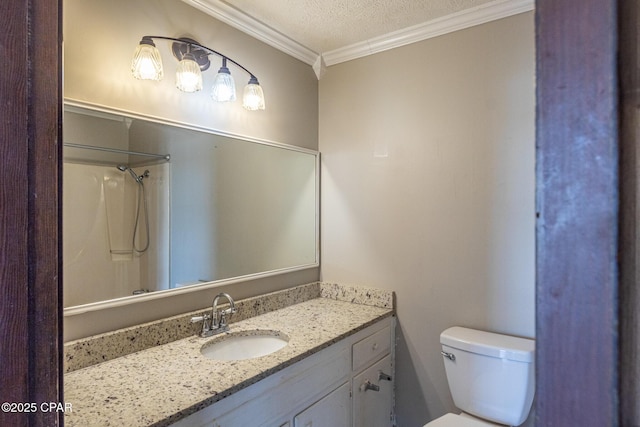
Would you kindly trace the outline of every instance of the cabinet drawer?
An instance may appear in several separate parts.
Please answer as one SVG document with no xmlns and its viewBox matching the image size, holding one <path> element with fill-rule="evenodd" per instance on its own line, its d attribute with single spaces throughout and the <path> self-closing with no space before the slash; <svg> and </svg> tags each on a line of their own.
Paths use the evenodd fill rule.
<svg viewBox="0 0 640 427">
<path fill-rule="evenodd" d="M 357 371 L 371 362 L 388 353 L 390 350 L 391 340 L 390 329 L 388 326 L 354 344 L 353 345 L 353 353 L 352 370 Z"/>
</svg>

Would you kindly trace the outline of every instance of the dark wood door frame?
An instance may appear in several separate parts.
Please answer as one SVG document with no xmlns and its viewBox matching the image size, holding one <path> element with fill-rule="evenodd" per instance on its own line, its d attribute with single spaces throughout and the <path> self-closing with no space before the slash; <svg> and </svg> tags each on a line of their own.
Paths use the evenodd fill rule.
<svg viewBox="0 0 640 427">
<path fill-rule="evenodd" d="M 60 194 L 61 78 L 61 0 L 3 0 L 0 4 L 0 20 L 3 28 L 0 34 L 0 133 L 0 316 L 0 402 L 27 403 L 36 406 L 14 406 L 0 410 L 0 426 L 53 426 L 61 424 L 62 414 L 39 405 L 62 401 L 62 354 L 59 198 Z"/>
<path fill-rule="evenodd" d="M 639 33 L 640 21 L 640 6 L 638 0 L 624 0 L 619 2 L 619 51 L 620 101 L 619 105 L 620 127 L 620 174 L 621 186 L 620 231 L 620 288 L 619 292 L 620 356 L 619 385 L 620 395 L 620 425 L 624 427 L 629 426 L 640 426 L 640 292 L 637 285 L 640 281 L 640 259 L 638 249 L 640 242 L 639 222 L 640 214 L 639 180 L 638 172 L 640 165 L 640 73 Z"/>
<path fill-rule="evenodd" d="M 638 405 L 624 395 L 637 389 L 638 372 L 632 371 L 637 359 L 619 357 L 618 347 L 638 353 L 637 301 L 635 264 L 636 250 L 635 212 L 637 175 L 635 114 L 621 116 L 623 184 L 630 175 L 634 184 L 618 187 L 618 72 L 615 54 L 618 34 L 616 7 L 633 16 L 621 21 L 621 50 L 636 59 L 620 62 L 622 69 L 636 70 L 638 10 L 635 0 L 537 0 L 536 5 L 537 85 L 537 285 L 537 377 L 536 426 L 639 426 Z M 62 0 L 5 0 L 0 3 L 2 30 L 0 34 L 0 121 L 0 315 L 0 400 L 11 402 L 62 402 L 62 353 L 60 265 L 61 94 L 61 32 Z M 62 414 L 39 411 L 19 414 L 0 412 L 0 426 L 62 426 Z M 622 199 L 621 237 L 631 230 L 633 239 L 621 238 L 621 295 L 631 298 L 618 308 L 618 205 Z M 629 78 L 622 92 L 632 94 L 637 86 L 637 78 Z M 619 375 L 625 377 L 619 394 Z M 618 319 L 623 325 L 618 339 Z"/>
<path fill-rule="evenodd" d="M 618 342 L 626 338 L 618 336 L 618 258 L 619 158 L 618 117 L 617 7 L 628 0 L 537 0 L 536 5 L 537 106 L 536 111 L 536 190 L 538 219 L 536 229 L 536 293 L 537 385 L 536 426 L 560 426 L 602 427 L 619 425 Z"/>
</svg>

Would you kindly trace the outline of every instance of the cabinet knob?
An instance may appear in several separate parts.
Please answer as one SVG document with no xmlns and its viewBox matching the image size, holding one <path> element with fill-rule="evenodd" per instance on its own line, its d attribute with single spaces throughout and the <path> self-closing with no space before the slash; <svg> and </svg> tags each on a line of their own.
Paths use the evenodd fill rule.
<svg viewBox="0 0 640 427">
<path fill-rule="evenodd" d="M 387 374 L 382 371 L 379 371 L 379 380 L 392 381 L 392 377 L 391 376 Z"/>
<path fill-rule="evenodd" d="M 372 383 L 368 380 L 367 380 L 360 386 L 360 390 L 364 392 L 368 391 L 366 390 L 376 391 L 376 392 L 380 391 L 380 387 L 377 385 Z"/>
</svg>

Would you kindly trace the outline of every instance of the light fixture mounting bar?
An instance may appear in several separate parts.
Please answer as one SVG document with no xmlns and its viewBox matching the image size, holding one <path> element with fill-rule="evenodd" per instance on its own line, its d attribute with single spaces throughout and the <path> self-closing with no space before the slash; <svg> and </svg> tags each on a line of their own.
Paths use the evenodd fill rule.
<svg viewBox="0 0 640 427">
<path fill-rule="evenodd" d="M 208 54 L 214 54 L 223 58 L 234 64 L 243 70 L 251 76 L 249 77 L 256 79 L 256 76 L 244 66 L 225 55 L 206 46 L 202 45 L 196 41 L 188 38 L 176 38 L 164 36 L 143 36 L 142 40 L 162 39 L 163 40 L 173 41 L 175 45 L 175 43 L 179 43 L 184 45 L 188 45 L 197 49 L 205 51 Z M 172 49 L 177 57 L 175 50 L 180 48 L 172 48 Z"/>
<path fill-rule="evenodd" d="M 171 49 L 174 56 L 178 61 L 182 61 L 187 54 L 191 54 L 190 58 L 196 61 L 199 66 L 201 71 L 205 71 L 210 67 L 209 52 L 194 45 L 193 43 L 197 43 L 196 41 L 188 38 L 180 38 L 181 42 L 172 42 Z"/>
</svg>

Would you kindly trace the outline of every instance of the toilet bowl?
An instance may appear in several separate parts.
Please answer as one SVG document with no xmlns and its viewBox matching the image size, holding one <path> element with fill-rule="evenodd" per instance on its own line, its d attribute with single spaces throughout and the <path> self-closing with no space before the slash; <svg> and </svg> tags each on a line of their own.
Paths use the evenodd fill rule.
<svg viewBox="0 0 640 427">
<path fill-rule="evenodd" d="M 494 423 L 474 417 L 464 413 L 460 414 L 449 413 L 441 417 L 428 423 L 423 427 L 504 427 L 504 425 Z"/>
<path fill-rule="evenodd" d="M 527 419 L 532 403 L 535 389 L 534 360 L 535 340 L 458 327 L 453 327 L 442 332 L 440 338 L 447 379 L 455 406 L 464 412 L 458 414 L 450 413 L 428 423 L 423 427 L 476 427 L 519 426 Z"/>
</svg>

